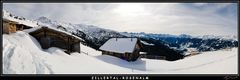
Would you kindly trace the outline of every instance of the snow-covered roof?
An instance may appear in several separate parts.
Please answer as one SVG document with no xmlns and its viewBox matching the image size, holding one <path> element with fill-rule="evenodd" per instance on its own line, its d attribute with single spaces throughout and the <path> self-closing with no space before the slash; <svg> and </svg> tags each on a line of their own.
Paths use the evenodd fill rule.
<svg viewBox="0 0 240 80">
<path fill-rule="evenodd" d="M 38 26 L 36 22 L 29 21 L 19 20 L 12 18 L 3 18 L 3 20 L 7 20 L 15 22 L 18 24 L 22 24 L 27 26 L 34 27 Z"/>
<path fill-rule="evenodd" d="M 19 23 L 17 24 L 21 24 L 32 27 L 37 27 L 37 25 L 38 27 L 37 22 L 29 20 L 23 20 L 17 19 L 12 16 L 10 16 L 10 13 L 6 12 L 8 11 L 3 10 L 3 19 L 13 21 Z"/>
<path fill-rule="evenodd" d="M 125 52 L 132 53 L 134 50 L 134 48 L 137 42 L 137 38 L 112 38 L 110 39 L 102 45 L 99 49 L 101 50 L 114 52 L 121 53 L 127 53 Z"/>
<path fill-rule="evenodd" d="M 49 29 L 54 30 L 59 32 L 64 33 L 68 35 L 72 36 L 82 41 L 85 41 L 83 39 L 79 37 L 64 31 L 57 29 L 56 29 L 52 27 L 47 27 Z M 46 27 L 47 26 L 37 26 L 39 27 L 30 28 L 32 29 L 25 30 L 23 31 L 30 33 L 30 32 L 34 32 L 34 31 L 44 28 L 42 27 Z"/>
</svg>

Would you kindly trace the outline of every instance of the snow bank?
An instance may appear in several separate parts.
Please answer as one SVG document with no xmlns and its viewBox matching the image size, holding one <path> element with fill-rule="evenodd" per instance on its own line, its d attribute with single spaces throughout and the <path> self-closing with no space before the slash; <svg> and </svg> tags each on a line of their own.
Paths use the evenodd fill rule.
<svg viewBox="0 0 240 80">
<path fill-rule="evenodd" d="M 40 59 L 38 54 L 35 53 L 43 53 L 45 52 L 41 51 L 40 46 L 35 39 L 30 36 L 26 33 L 22 32 L 18 32 L 16 33 L 15 33 L 8 35 L 3 34 L 3 73 L 8 74 L 12 74 L 17 73 L 15 74 L 20 74 L 25 73 L 23 74 L 40 73 L 48 73 L 49 71 L 45 65 Z"/>
<path fill-rule="evenodd" d="M 46 50 L 42 50 L 37 40 L 32 37 L 27 33 L 22 31 L 17 31 L 19 32 L 8 35 L 3 34 L 3 47 L 4 45 L 3 52 L 3 73 L 6 74 L 49 74 L 47 73 L 56 74 L 85 74 L 100 73 L 104 73 L 108 74 L 110 73 L 114 73 L 131 72 L 128 69 L 114 65 L 112 65 L 97 59 L 94 57 L 84 54 L 77 53 L 73 53 L 69 55 L 65 53 L 60 49 L 55 47 L 50 48 Z M 85 48 L 86 51 L 86 49 L 90 50 L 89 48 Z"/>
</svg>

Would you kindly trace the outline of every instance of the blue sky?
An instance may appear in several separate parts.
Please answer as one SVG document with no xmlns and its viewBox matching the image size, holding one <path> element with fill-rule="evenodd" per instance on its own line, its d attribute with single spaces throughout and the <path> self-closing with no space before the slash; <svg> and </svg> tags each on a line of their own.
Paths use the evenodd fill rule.
<svg viewBox="0 0 240 80">
<path fill-rule="evenodd" d="M 39 17 L 44 16 L 49 18 L 55 20 L 77 24 L 89 24 L 98 26 L 103 28 L 110 29 L 123 32 L 135 32 L 158 33 L 162 33 L 179 35 L 179 34 L 202 35 L 237 35 L 237 3 L 4 3 L 2 8 L 16 15 L 25 17 L 29 19 L 36 19 Z"/>
</svg>

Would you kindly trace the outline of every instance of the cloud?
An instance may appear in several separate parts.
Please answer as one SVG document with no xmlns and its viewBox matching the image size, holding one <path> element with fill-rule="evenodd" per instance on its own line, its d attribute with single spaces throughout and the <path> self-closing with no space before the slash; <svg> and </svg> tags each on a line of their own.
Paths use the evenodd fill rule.
<svg viewBox="0 0 240 80">
<path fill-rule="evenodd" d="M 48 17 L 54 20 L 79 24 L 79 23 L 96 25 L 97 26 L 118 31 L 136 32 L 157 33 L 161 33 L 174 34 L 178 35 L 184 33 L 192 35 L 204 35 L 208 34 L 219 35 L 237 35 L 237 3 L 123 3 L 63 3 L 4 3 L 3 8 L 17 15 L 23 16 L 27 18 L 34 19 L 39 17 L 44 16 Z"/>
</svg>

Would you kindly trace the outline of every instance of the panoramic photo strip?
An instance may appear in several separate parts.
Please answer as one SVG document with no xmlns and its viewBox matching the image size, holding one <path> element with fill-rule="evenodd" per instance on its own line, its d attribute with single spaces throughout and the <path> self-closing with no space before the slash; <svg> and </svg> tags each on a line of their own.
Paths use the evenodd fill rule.
<svg viewBox="0 0 240 80">
<path fill-rule="evenodd" d="M 238 18 L 237 3 L 3 3 L 3 31 L 2 35 L 3 45 L 2 56 L 3 74 L 238 74 Z"/>
</svg>

